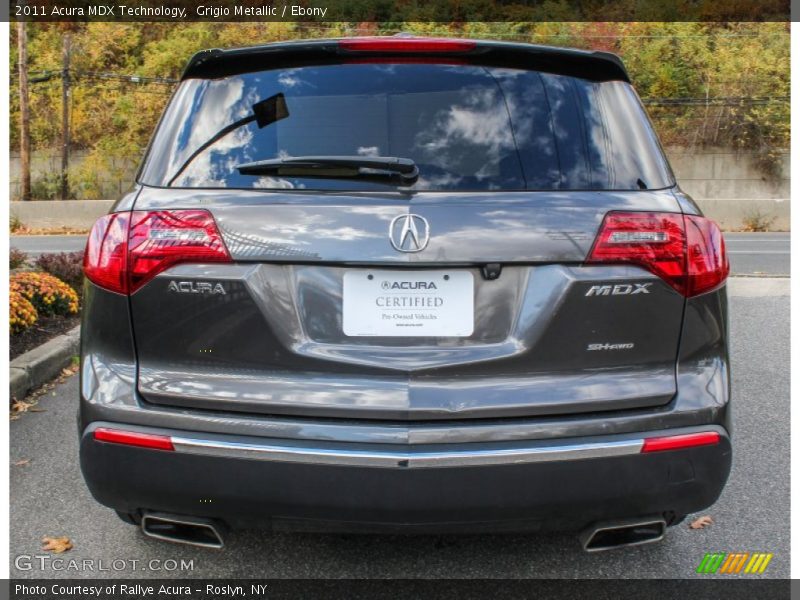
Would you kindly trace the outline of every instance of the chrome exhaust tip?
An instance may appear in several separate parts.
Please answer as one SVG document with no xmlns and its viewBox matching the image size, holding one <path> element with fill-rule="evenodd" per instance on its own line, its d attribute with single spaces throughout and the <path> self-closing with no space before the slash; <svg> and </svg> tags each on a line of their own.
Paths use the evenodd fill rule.
<svg viewBox="0 0 800 600">
<path fill-rule="evenodd" d="M 211 520 L 198 517 L 173 515 L 162 513 L 151 513 L 145 512 L 141 521 L 141 529 L 146 536 L 161 540 L 207 548 L 222 549 L 224 545 L 220 525 Z"/>
<path fill-rule="evenodd" d="M 663 539 L 666 531 L 666 521 L 661 518 L 639 518 L 604 522 L 592 525 L 579 535 L 581 544 L 585 552 L 598 552 L 623 547 L 635 546 L 659 541 Z"/>
</svg>

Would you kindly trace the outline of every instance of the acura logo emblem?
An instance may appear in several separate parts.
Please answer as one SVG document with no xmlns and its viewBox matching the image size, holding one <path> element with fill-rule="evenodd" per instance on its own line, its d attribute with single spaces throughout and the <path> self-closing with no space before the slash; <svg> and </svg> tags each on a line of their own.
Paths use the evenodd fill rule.
<svg viewBox="0 0 800 600">
<path fill-rule="evenodd" d="M 389 232 L 389 237 L 393 248 L 398 251 L 405 252 L 418 252 L 423 250 L 427 246 L 430 234 L 428 221 L 420 215 L 414 214 L 408 214 L 395 217 L 390 223 Z"/>
</svg>

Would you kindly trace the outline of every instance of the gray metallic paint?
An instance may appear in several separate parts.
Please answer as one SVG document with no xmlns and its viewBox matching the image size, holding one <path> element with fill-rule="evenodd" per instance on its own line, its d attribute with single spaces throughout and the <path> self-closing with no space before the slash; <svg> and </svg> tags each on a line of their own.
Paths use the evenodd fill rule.
<svg viewBox="0 0 800 600">
<path fill-rule="evenodd" d="M 723 289 L 689 300 L 687 325 L 683 327 L 683 342 L 677 367 L 678 381 L 677 393 L 668 404 L 656 408 L 531 418 L 414 422 L 363 421 L 340 419 L 333 420 L 293 416 L 254 415 L 224 411 L 189 410 L 146 403 L 134 388 L 136 367 L 133 340 L 126 317 L 117 315 L 110 322 L 84 317 L 81 382 L 81 432 L 92 422 L 102 421 L 189 431 L 285 439 L 393 444 L 469 443 L 476 442 L 551 439 L 661 430 L 718 423 L 730 431 L 729 403 L 730 381 L 727 358 L 727 304 Z M 86 283 L 87 316 L 93 309 L 125 311 L 126 299 Z M 707 351 L 702 350 L 702 336 L 717 335 L 717 342 Z"/>
<path fill-rule="evenodd" d="M 270 262 L 320 262 L 346 264 L 481 264 L 489 262 L 582 262 L 588 254 L 602 219 L 608 210 L 681 212 L 672 189 L 656 191 L 592 191 L 494 192 L 336 193 L 272 190 L 184 189 L 143 187 L 135 203 L 136 210 L 185 209 L 206 209 L 212 211 L 234 260 Z M 431 241 L 424 251 L 416 253 L 399 253 L 392 248 L 386 234 L 391 218 L 412 212 L 426 218 L 431 225 Z"/>
<path fill-rule="evenodd" d="M 236 190 L 170 190 L 142 188 L 135 209 L 204 208 L 212 212 L 236 264 L 230 265 L 179 265 L 159 275 L 130 298 L 139 362 L 138 390 L 149 403 L 199 409 L 280 415 L 397 420 L 520 417 L 664 406 L 675 395 L 675 361 L 684 299 L 659 279 L 641 268 L 620 266 L 581 266 L 607 210 L 677 211 L 678 205 L 671 190 L 647 192 L 562 192 L 370 194 L 312 194 Z M 475 330 L 468 338 L 350 338 L 341 332 L 343 266 L 472 268 L 475 281 Z M 413 210 L 431 222 L 431 241 L 424 251 L 411 254 L 394 251 L 386 233 L 390 219 Z M 651 282 L 650 295 L 586 298 L 592 284 Z M 167 293 L 170 281 L 224 282 L 228 294 L 210 296 Z M 498 280 L 484 280 L 475 266 L 496 260 L 505 266 Z M 589 343 L 636 343 L 633 351 L 587 352 Z"/>
<path fill-rule="evenodd" d="M 602 280 L 655 281 L 662 300 L 656 310 L 643 312 L 645 326 L 681 330 L 664 318 L 671 296 L 683 300 L 645 271 L 630 267 L 581 267 L 577 265 L 506 266 L 499 280 L 491 283 L 477 277 L 476 312 L 480 325 L 470 339 L 427 340 L 422 348 L 401 339 L 342 340 L 337 332 L 341 268 L 308 264 L 281 265 L 278 259 L 273 264 L 240 262 L 233 265 L 182 265 L 162 274 L 130 299 L 154 309 L 137 322 L 147 328 L 138 342 L 146 360 L 138 364 L 128 317 L 128 299 L 87 284 L 83 336 L 82 424 L 102 419 L 191 430 L 271 437 L 403 444 L 538 439 L 652 430 L 708 423 L 728 424 L 727 305 L 723 289 L 687 301 L 676 372 L 667 351 L 658 359 L 639 353 L 624 372 L 612 364 L 587 365 L 585 357 L 559 353 L 560 340 L 582 335 L 587 323 L 545 337 L 551 324 L 547 310 L 578 314 L 587 299 L 601 302 L 603 320 L 613 314 L 615 299 L 574 297 L 575 306 L 564 306 L 569 286 Z M 677 189 L 661 192 L 574 194 L 517 192 L 505 194 L 501 203 L 512 207 L 539 199 L 545 207 L 558 207 L 562 216 L 575 216 L 569 237 L 572 250 L 564 250 L 565 232 L 537 238 L 557 256 L 585 257 L 602 214 L 608 209 L 673 210 L 691 201 Z M 236 197 L 252 209 L 299 210 L 283 204 L 299 202 L 302 209 L 319 216 L 320 197 L 285 193 L 160 190 L 143 188 L 134 208 L 206 207 L 217 216 L 221 206 L 232 216 Z M 157 288 L 174 277 L 218 280 L 243 286 L 216 308 L 209 297 L 181 307 Z M 193 330 L 211 339 L 219 335 L 233 354 L 226 362 L 194 354 Z M 409 198 L 389 193 L 381 201 L 409 209 L 449 200 L 453 195 L 428 193 Z M 235 353 L 250 350 L 246 338 L 260 329 L 270 351 L 260 360 Z M 451 258 L 467 258 L 468 247 L 458 244 L 459 232 L 454 230 L 443 254 Z M 330 234 L 326 257 L 341 255 L 354 240 Z M 345 199 L 367 219 L 378 218 L 365 207 L 374 195 L 357 194 Z M 611 325 L 642 329 L 628 305 Z M 138 190 L 118 202 L 117 209 L 132 209 Z M 260 237 L 261 224 L 231 219 Z M 353 264 L 370 264 L 376 256 L 361 252 Z M 374 421 L 323 420 L 328 416 L 370 418 Z M 602 198 L 610 204 L 587 210 L 590 201 Z M 547 345 L 540 354 L 531 353 L 532 346 L 544 339 Z M 295 231 L 299 240 L 308 241 L 309 232 Z M 243 328 L 231 327 L 246 314 Z M 140 391 L 133 389 L 138 370 Z M 563 368 L 548 368 L 548 359 Z M 227 311 L 227 316 L 217 317 L 215 310 Z M 400 261 L 414 255 L 395 254 Z M 460 194 L 471 199 L 485 194 Z M 212 324 L 197 330 L 197 322 Z M 301 364 L 308 374 L 296 373 Z M 179 346 L 169 345 L 170 334 Z"/>
</svg>

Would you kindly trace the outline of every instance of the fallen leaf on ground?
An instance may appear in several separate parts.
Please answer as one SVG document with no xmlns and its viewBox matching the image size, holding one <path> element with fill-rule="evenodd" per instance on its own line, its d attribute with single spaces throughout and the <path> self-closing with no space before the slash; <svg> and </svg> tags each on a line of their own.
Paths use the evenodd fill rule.
<svg viewBox="0 0 800 600">
<path fill-rule="evenodd" d="M 26 412 L 35 404 L 32 402 L 28 402 L 19 400 L 15 400 L 12 404 L 11 409 L 12 414 L 18 414 Z"/>
<path fill-rule="evenodd" d="M 68 377 L 74 375 L 78 370 L 79 365 L 77 364 L 73 364 L 63 369 L 61 373 L 62 377 Z"/>
<path fill-rule="evenodd" d="M 20 418 L 23 413 L 32 412 L 39 412 L 43 410 L 35 408 L 38 402 L 38 398 L 32 395 L 25 400 L 18 400 L 14 399 L 11 406 L 10 420 L 16 420 Z"/>
<path fill-rule="evenodd" d="M 42 538 L 42 550 L 59 554 L 69 550 L 73 548 L 73 545 L 68 537 L 56 537 L 54 538 L 46 536 Z"/>
<path fill-rule="evenodd" d="M 12 462 L 13 466 L 23 467 L 28 465 L 31 461 L 31 459 L 23 459 Z"/>
<path fill-rule="evenodd" d="M 706 515 L 698 518 L 691 522 L 689 526 L 690 529 L 701 529 L 705 528 L 710 525 L 714 522 L 711 516 Z"/>
<path fill-rule="evenodd" d="M 24 412 L 46 412 L 44 408 L 35 407 L 40 397 L 49 393 L 54 397 L 57 395 L 54 389 L 57 384 L 63 383 L 70 377 L 76 374 L 79 369 L 78 365 L 74 364 L 63 369 L 57 378 L 44 384 L 40 387 L 28 394 L 24 401 L 14 399 L 11 405 L 11 409 L 10 420 L 17 420 Z"/>
</svg>

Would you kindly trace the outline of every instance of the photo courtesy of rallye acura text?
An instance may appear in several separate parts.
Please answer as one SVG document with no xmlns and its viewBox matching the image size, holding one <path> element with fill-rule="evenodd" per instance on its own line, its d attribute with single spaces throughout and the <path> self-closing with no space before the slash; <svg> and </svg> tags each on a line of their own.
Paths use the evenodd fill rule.
<svg viewBox="0 0 800 600">
<path fill-rule="evenodd" d="M 87 244 L 79 425 L 81 470 L 94 497 L 150 536 L 220 548 L 230 527 L 362 532 L 574 531 L 587 551 L 658 541 L 669 526 L 717 501 L 732 466 L 726 280 L 729 268 L 720 231 L 678 187 L 621 61 L 612 54 L 520 44 L 400 36 L 279 43 L 244 49 L 202 51 L 191 59 L 155 133 L 132 191 L 95 224 Z"/>
</svg>

